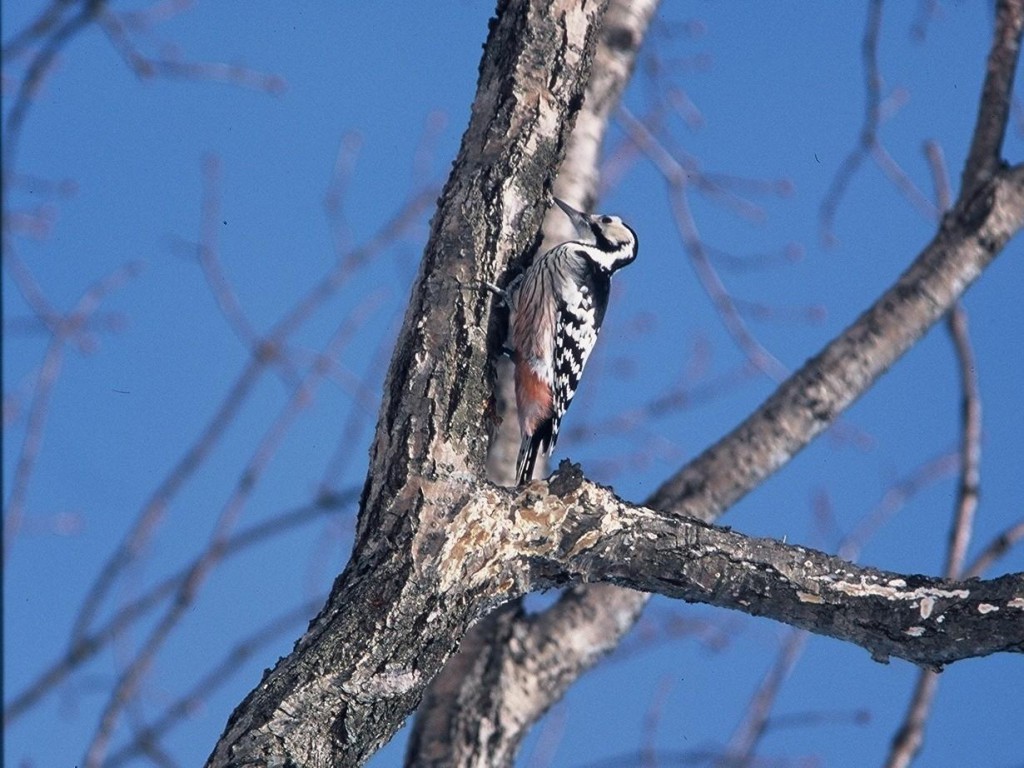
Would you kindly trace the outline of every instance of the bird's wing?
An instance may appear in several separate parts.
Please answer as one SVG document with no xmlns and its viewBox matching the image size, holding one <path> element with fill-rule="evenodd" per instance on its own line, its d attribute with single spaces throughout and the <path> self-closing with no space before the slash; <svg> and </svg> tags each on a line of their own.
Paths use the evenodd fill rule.
<svg viewBox="0 0 1024 768">
<path fill-rule="evenodd" d="M 577 389 L 588 358 L 596 342 L 598 327 L 594 321 L 594 306 L 586 290 L 567 297 L 558 303 L 554 340 L 553 423 L 551 447 L 556 444 L 561 420 L 571 403 Z"/>
</svg>

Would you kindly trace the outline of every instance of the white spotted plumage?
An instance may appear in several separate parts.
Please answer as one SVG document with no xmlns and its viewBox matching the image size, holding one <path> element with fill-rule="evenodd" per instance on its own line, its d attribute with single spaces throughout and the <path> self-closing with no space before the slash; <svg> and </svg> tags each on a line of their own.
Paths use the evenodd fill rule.
<svg viewBox="0 0 1024 768">
<path fill-rule="evenodd" d="M 561 420 L 572 401 L 588 359 L 596 343 L 608 302 L 611 274 L 635 260 L 637 250 L 636 233 L 616 216 L 583 214 L 556 198 L 556 202 L 574 224 L 578 239 L 563 243 L 537 257 L 524 274 L 514 280 L 504 293 L 510 312 L 509 346 L 515 365 L 515 388 L 522 441 L 517 464 L 517 476 L 520 484 L 530 481 L 540 452 L 549 453 L 555 445 Z"/>
</svg>

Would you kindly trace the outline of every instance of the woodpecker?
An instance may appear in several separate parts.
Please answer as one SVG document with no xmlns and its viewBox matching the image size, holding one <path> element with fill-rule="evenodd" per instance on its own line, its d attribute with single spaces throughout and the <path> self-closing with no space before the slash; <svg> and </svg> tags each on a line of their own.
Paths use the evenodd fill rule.
<svg viewBox="0 0 1024 768">
<path fill-rule="evenodd" d="M 514 380 L 519 423 L 522 440 L 517 463 L 517 476 L 519 485 L 530 482 L 540 451 L 549 455 L 557 440 L 560 423 L 574 396 L 587 361 L 596 343 L 608 304 L 612 274 L 635 260 L 638 247 L 637 234 L 617 216 L 582 213 L 555 197 L 554 201 L 568 217 L 576 230 L 577 238 L 554 247 L 539 257 L 500 294 L 509 308 L 509 340 L 507 349 L 514 363 Z"/>
</svg>

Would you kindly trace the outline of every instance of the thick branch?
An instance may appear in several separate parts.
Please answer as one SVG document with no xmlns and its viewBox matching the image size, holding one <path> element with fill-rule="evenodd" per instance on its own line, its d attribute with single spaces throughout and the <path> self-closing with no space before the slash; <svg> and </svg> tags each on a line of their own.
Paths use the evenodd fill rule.
<svg viewBox="0 0 1024 768">
<path fill-rule="evenodd" d="M 510 766 L 526 732 L 578 677 L 617 645 L 639 616 L 648 595 L 605 584 L 591 584 L 567 591 L 555 604 L 539 615 L 527 615 L 515 600 L 476 623 L 444 670 L 435 678 L 418 711 L 406 755 L 407 766 Z M 638 52 L 657 5 L 657 0 L 610 0 L 602 25 L 583 108 L 578 117 L 555 186 L 556 195 L 588 210 L 594 210 L 601 149 L 609 118 L 631 76 Z M 514 407 L 510 366 L 499 360 L 496 402 L 502 420 L 489 445 L 488 478 L 499 485 L 515 485 L 515 460 L 520 438 Z M 544 222 L 544 248 L 574 236 L 569 220 L 556 210 Z"/>
<path fill-rule="evenodd" d="M 457 654 L 434 681 L 417 715 L 406 758 L 406 766 L 511 766 L 521 743 L 530 727 L 553 705 L 578 678 L 614 648 L 633 625 L 650 596 L 612 584 L 582 584 L 566 591 L 552 608 L 532 616 L 525 613 L 519 600 L 510 602 L 477 624 L 463 642 Z"/>
<path fill-rule="evenodd" d="M 944 219 L 940 231 L 904 274 L 861 317 L 781 385 L 769 399 L 735 429 L 668 480 L 651 499 L 650 506 L 712 520 L 791 459 L 863 393 L 946 312 L 1024 224 L 1024 165 L 999 172 L 974 197 L 961 201 Z"/>
<path fill-rule="evenodd" d="M 577 468 L 565 461 L 546 487 L 537 482 L 507 498 L 503 511 L 499 493 L 482 493 L 479 504 L 500 503 L 492 538 L 494 545 L 463 561 L 459 569 L 471 589 L 476 574 L 517 583 L 517 590 L 532 591 L 566 581 L 603 581 L 684 600 L 739 610 L 863 646 L 880 662 L 893 655 L 933 669 L 962 659 L 1002 652 L 1024 653 L 1024 572 L 987 581 L 946 579 L 894 573 L 854 564 L 828 554 L 774 540 L 757 538 L 624 502 L 607 489 L 584 479 Z M 479 525 L 473 502 L 453 525 L 456 535 L 464 524 Z"/>
<path fill-rule="evenodd" d="M 1000 0 L 996 12 L 996 23 L 991 47 L 987 61 L 986 72 L 977 119 L 968 156 L 962 176 L 961 195 L 970 196 L 996 172 L 1000 165 L 1002 146 L 1011 105 L 1013 83 L 1024 26 L 1024 0 Z"/>
<path fill-rule="evenodd" d="M 461 505 L 482 470 L 486 431 L 480 428 L 490 390 L 487 327 L 491 299 L 483 292 L 468 287 L 481 277 L 492 281 L 511 259 L 521 258 L 534 245 L 551 178 L 560 160 L 588 78 L 602 4 L 585 0 L 509 0 L 500 4 L 484 53 L 472 118 L 438 209 L 389 370 L 362 500 L 353 559 L 336 583 L 326 606 L 294 649 L 237 708 L 208 764 L 212 766 L 243 764 L 356 765 L 364 761 L 397 730 L 474 619 L 502 600 L 501 594 L 461 590 L 444 583 L 438 554 L 451 513 Z"/>
</svg>

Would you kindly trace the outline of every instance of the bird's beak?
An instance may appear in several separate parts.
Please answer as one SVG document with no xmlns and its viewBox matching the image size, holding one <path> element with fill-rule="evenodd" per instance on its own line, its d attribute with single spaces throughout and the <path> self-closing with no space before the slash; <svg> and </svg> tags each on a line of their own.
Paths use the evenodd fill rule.
<svg viewBox="0 0 1024 768">
<path fill-rule="evenodd" d="M 589 217 L 585 214 L 575 209 L 557 197 L 553 197 L 554 201 L 570 220 L 580 236 L 593 236 L 590 228 Z"/>
</svg>

